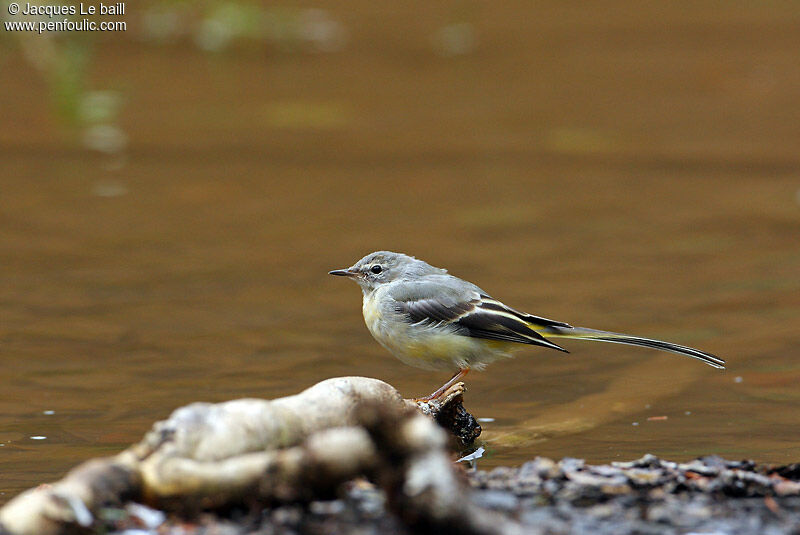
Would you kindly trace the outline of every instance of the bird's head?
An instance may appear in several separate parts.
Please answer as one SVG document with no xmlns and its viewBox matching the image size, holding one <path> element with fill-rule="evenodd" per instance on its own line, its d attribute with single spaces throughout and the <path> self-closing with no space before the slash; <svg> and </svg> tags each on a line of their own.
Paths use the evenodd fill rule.
<svg viewBox="0 0 800 535">
<path fill-rule="evenodd" d="M 349 268 L 330 271 L 329 274 L 348 277 L 357 282 L 365 293 L 369 293 L 381 285 L 400 279 L 437 273 L 446 273 L 446 270 L 436 268 L 422 261 L 408 255 L 387 251 L 376 251 L 365 256 Z"/>
</svg>

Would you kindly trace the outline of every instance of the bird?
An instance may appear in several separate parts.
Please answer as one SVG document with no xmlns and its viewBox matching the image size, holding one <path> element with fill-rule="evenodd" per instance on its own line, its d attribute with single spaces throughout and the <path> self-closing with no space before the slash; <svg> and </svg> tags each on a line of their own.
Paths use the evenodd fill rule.
<svg viewBox="0 0 800 535">
<path fill-rule="evenodd" d="M 433 370 L 456 370 L 451 379 L 431 394 L 416 400 L 427 401 L 436 399 L 473 369 L 480 370 L 493 361 L 512 356 L 512 352 L 528 344 L 569 353 L 552 339 L 574 339 L 616 343 L 651 348 L 688 356 L 719 369 L 725 369 L 725 361 L 710 353 L 679 344 L 631 335 L 576 326 L 519 311 L 494 298 L 475 284 L 451 275 L 447 271 L 405 254 L 388 251 L 377 251 L 366 255 L 349 268 L 332 270 L 329 275 L 348 277 L 359 285 L 363 294 L 362 312 L 368 330 L 379 343 L 402 362 L 415 367 Z"/>
</svg>

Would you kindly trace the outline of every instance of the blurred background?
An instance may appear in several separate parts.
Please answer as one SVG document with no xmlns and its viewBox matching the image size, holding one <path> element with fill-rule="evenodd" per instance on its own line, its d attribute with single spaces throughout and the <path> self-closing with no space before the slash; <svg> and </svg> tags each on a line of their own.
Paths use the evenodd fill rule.
<svg viewBox="0 0 800 535">
<path fill-rule="evenodd" d="M 119 452 L 175 408 L 192 401 L 289 395 L 332 376 L 363 375 L 387 380 L 409 397 L 428 394 L 450 376 L 404 366 L 373 341 L 362 322 L 358 287 L 325 274 L 379 248 L 407 252 L 472 281 L 516 308 L 578 325 L 655 337 L 702 348 L 728 359 L 728 371 L 715 370 L 691 359 L 637 348 L 569 341 L 569 356 L 533 347 L 468 378 L 467 407 L 482 420 L 488 453 L 478 467 L 517 464 L 536 455 L 582 457 L 594 462 L 629 460 L 648 452 L 678 460 L 709 453 L 781 464 L 800 460 L 800 67 L 800 4 L 793 2 L 479 2 L 475 1 L 419 2 L 197 2 L 161 0 L 125 3 L 125 15 L 99 19 L 127 22 L 126 32 L 0 33 L 0 503 L 26 487 L 53 480 L 82 459 Z M 3 1 L 2 20 L 12 20 Z"/>
</svg>

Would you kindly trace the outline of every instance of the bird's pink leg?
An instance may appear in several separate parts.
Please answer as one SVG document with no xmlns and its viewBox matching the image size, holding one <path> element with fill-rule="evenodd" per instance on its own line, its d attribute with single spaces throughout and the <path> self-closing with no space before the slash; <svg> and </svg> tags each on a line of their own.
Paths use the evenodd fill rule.
<svg viewBox="0 0 800 535">
<path fill-rule="evenodd" d="M 442 395 L 445 391 L 465 377 L 470 370 L 470 368 L 461 369 L 454 375 L 443 385 L 435 391 L 429 395 L 421 398 L 415 398 L 414 401 L 420 402 L 418 401 L 427 402 L 436 399 Z"/>
</svg>

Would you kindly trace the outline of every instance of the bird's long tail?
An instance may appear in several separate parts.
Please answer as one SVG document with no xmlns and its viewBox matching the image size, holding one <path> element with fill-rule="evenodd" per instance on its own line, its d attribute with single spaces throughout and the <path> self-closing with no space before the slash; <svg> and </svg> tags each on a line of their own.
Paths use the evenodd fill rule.
<svg viewBox="0 0 800 535">
<path fill-rule="evenodd" d="M 668 342 L 623 334 L 580 327 L 572 327 L 531 325 L 535 330 L 547 338 L 562 338 L 588 340 L 624 344 L 652 348 L 688 356 L 699 360 L 713 367 L 721 369 L 725 369 L 725 361 L 714 355 L 697 349 Z"/>
</svg>

